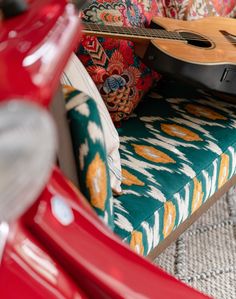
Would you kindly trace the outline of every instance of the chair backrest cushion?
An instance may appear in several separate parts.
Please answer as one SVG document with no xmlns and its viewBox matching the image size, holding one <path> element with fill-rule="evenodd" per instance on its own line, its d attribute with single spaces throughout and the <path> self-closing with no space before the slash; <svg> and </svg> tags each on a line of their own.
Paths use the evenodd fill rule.
<svg viewBox="0 0 236 299">
<path fill-rule="evenodd" d="M 91 97 L 95 100 L 100 117 L 103 129 L 104 135 L 106 136 L 105 140 L 105 144 L 108 157 L 108 165 L 110 173 L 111 188 L 112 188 L 114 194 L 119 194 L 122 192 L 121 187 L 121 182 L 122 178 L 121 173 L 121 164 L 119 150 L 119 144 L 120 146 L 119 137 L 117 131 L 111 119 L 110 115 L 96 86 L 85 68 L 76 55 L 73 53 L 62 75 L 61 80 L 62 84 L 71 86 L 85 93 Z"/>
<path fill-rule="evenodd" d="M 110 177 L 108 167 L 106 150 L 104 140 L 104 135 L 98 109 L 95 101 L 87 95 L 69 86 L 64 86 L 63 88 L 65 96 L 68 119 L 71 131 L 73 147 L 77 166 L 80 189 L 99 216 L 113 230 L 113 201 L 112 192 L 110 184 Z"/>
</svg>

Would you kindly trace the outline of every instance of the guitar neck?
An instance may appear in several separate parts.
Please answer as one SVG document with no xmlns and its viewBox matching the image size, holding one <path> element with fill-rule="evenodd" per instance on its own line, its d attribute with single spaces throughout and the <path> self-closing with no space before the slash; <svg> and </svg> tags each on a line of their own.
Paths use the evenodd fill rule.
<svg viewBox="0 0 236 299">
<path fill-rule="evenodd" d="M 161 29 L 139 28 L 135 28 L 115 26 L 107 25 L 103 25 L 92 23 L 83 23 L 83 32 L 87 35 L 92 35 L 104 37 L 108 37 L 122 39 L 127 39 L 136 42 L 145 42 L 149 41 L 153 39 L 159 39 L 180 40 L 184 40 L 184 38 L 177 32 L 172 32 Z"/>
</svg>

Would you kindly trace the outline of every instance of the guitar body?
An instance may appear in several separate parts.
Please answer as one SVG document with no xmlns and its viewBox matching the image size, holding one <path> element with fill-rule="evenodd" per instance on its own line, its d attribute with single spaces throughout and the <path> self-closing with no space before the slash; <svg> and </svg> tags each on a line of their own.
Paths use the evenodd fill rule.
<svg viewBox="0 0 236 299">
<path fill-rule="evenodd" d="M 168 31 L 180 33 L 185 39 L 184 41 L 180 40 L 152 39 L 144 56 L 144 61 L 154 69 L 162 73 L 168 74 L 177 78 L 190 81 L 200 86 L 208 88 L 214 91 L 221 92 L 231 95 L 236 95 L 236 20 L 228 18 L 216 17 L 209 17 L 194 21 L 184 21 L 167 18 L 153 18 L 152 28 L 162 28 Z"/>
</svg>

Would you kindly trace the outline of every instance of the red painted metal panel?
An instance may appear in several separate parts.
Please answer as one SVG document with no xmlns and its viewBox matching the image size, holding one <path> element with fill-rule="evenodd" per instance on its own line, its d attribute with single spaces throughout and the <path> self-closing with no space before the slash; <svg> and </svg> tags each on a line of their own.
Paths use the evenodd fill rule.
<svg viewBox="0 0 236 299">
<path fill-rule="evenodd" d="M 137 298 L 190 299 L 199 299 L 208 298 L 178 281 L 140 256 L 134 253 L 115 236 L 97 217 L 84 201 L 80 194 L 76 194 L 70 187 L 67 182 L 61 175 L 59 171 L 55 170 L 46 188 L 38 201 L 25 217 L 26 222 L 32 231 L 50 251 L 79 284 L 91 298 L 103 298 L 107 296 L 110 298 Z M 57 207 L 54 205 L 57 201 Z"/>
<path fill-rule="evenodd" d="M 79 41 L 80 31 L 78 12 L 72 4 L 64 0 L 45 0 L 35 1 L 29 2 L 29 10 L 21 15 L 0 22 L 0 101 L 13 98 L 21 98 L 33 100 L 39 104 L 48 105 L 59 83 L 59 78 L 72 51 Z"/>
<path fill-rule="evenodd" d="M 10 298 L 39 299 L 64 299 L 84 299 L 88 298 L 84 294 L 62 268 L 43 248 L 38 242 L 24 227 L 20 222 L 18 222 L 10 226 L 10 232 L 1 263 L 0 272 L 0 297 L 6 299 Z"/>
</svg>

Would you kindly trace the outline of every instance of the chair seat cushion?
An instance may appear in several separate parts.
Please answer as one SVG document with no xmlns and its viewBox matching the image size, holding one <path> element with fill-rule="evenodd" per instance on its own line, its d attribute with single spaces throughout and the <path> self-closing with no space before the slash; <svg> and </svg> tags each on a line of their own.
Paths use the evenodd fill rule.
<svg viewBox="0 0 236 299">
<path fill-rule="evenodd" d="M 114 199 L 114 212 L 115 232 L 137 252 L 146 255 L 196 210 L 228 180 L 234 175 L 236 166 L 235 154 L 236 150 L 236 108 L 234 104 L 225 102 L 218 98 L 205 95 L 182 86 L 181 88 L 175 84 L 166 89 L 160 90 L 161 94 L 151 93 L 140 103 L 135 115 L 122 125 L 119 131 L 121 145 L 120 150 L 122 166 L 124 194 Z"/>
</svg>

